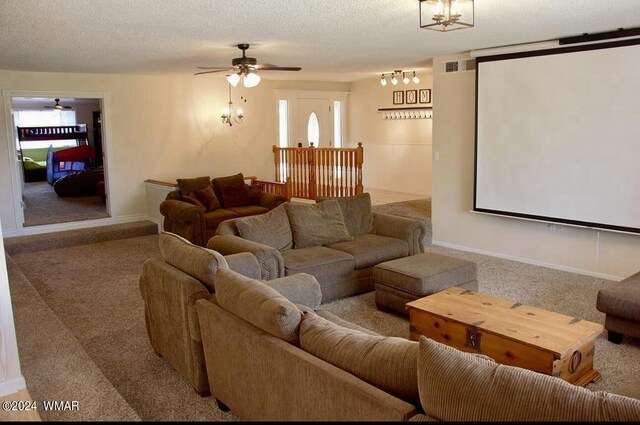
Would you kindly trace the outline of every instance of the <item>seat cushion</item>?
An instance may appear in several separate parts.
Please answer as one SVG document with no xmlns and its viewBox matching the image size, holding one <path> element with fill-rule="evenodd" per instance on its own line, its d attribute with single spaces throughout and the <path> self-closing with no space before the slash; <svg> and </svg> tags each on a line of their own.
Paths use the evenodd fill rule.
<svg viewBox="0 0 640 425">
<path fill-rule="evenodd" d="M 351 241 L 340 242 L 328 245 L 327 247 L 345 252 L 353 256 L 355 261 L 355 269 L 372 266 L 382 262 L 408 256 L 409 249 L 407 242 L 402 240 L 388 237 L 371 234 L 364 234 L 357 236 Z"/>
<path fill-rule="evenodd" d="M 309 204 L 294 202 L 284 203 L 291 227 L 295 249 L 326 245 L 334 243 L 354 239 L 347 230 L 339 204 L 334 200 L 328 200 L 317 204 Z"/>
<path fill-rule="evenodd" d="M 373 232 L 374 226 L 374 221 L 370 193 L 363 193 L 354 196 L 338 197 L 320 197 L 316 198 L 316 202 L 322 202 L 331 199 L 335 199 L 338 203 L 344 216 L 345 224 L 349 233 L 353 236 L 368 234 Z"/>
<path fill-rule="evenodd" d="M 205 225 L 207 229 L 211 230 L 215 230 L 220 223 L 225 220 L 238 217 L 238 214 L 232 211 L 220 208 L 209 212 L 205 212 L 204 216 L 205 218 Z"/>
<path fill-rule="evenodd" d="M 256 205 L 248 205 L 244 206 L 232 207 L 224 208 L 235 213 L 241 217 L 257 215 L 265 213 L 269 211 L 268 208 Z"/>
<path fill-rule="evenodd" d="M 302 314 L 298 307 L 274 289 L 269 287 L 263 282 L 243 276 L 231 270 L 220 269 L 217 276 L 215 299 L 220 307 L 228 311 L 270 334 L 298 346 L 299 340 L 299 328 Z"/>
<path fill-rule="evenodd" d="M 352 256 L 344 252 L 324 247 L 309 247 L 309 248 L 286 250 L 281 253 L 284 260 L 285 267 L 285 271 L 287 275 L 304 272 L 313 275 L 320 281 L 325 280 L 323 277 L 332 276 L 342 276 L 353 271 L 355 262 Z"/>
<path fill-rule="evenodd" d="M 426 414 L 441 421 L 480 422 L 484 421 L 531 422 L 547 422 L 570 421 L 577 422 L 600 421 L 640 421 L 640 400 L 630 398 L 601 391 L 592 391 L 569 383 L 555 377 L 521 368 L 499 364 L 483 356 L 463 352 L 422 336 L 420 340 L 418 359 L 418 382 L 421 404 Z"/>
<path fill-rule="evenodd" d="M 370 335 L 359 331 L 342 327 L 311 312 L 305 312 L 300 325 L 300 347 L 311 354 L 324 360 L 395 396 L 415 405 L 419 403 L 417 372 L 418 343 L 402 338 Z"/>
<path fill-rule="evenodd" d="M 213 292 L 215 288 L 214 283 L 219 268 L 229 268 L 228 264 L 224 256 L 215 251 L 195 245 L 178 235 L 168 232 L 163 231 L 159 237 L 159 247 L 163 260 L 178 269 L 202 282 L 209 291 Z"/>
<path fill-rule="evenodd" d="M 242 238 L 278 249 L 280 251 L 291 249 L 293 245 L 293 238 L 288 218 L 283 204 L 266 213 L 251 217 L 245 217 L 239 218 L 234 221 L 239 233 Z"/>
<path fill-rule="evenodd" d="M 596 306 L 598 310 L 607 314 L 630 320 L 640 321 L 640 272 L 639 272 L 619 282 L 609 284 L 600 290 L 598 294 Z"/>
</svg>

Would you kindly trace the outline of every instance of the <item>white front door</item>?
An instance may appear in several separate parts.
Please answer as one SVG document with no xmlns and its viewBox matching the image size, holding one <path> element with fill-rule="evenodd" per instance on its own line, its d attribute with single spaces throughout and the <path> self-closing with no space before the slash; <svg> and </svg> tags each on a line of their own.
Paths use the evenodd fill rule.
<svg viewBox="0 0 640 425">
<path fill-rule="evenodd" d="M 297 98 L 297 111 L 296 130 L 297 140 L 292 140 L 293 147 L 301 143 L 303 147 L 307 147 L 311 142 L 316 147 L 332 147 L 333 130 L 332 118 L 329 99 L 325 98 Z"/>
</svg>

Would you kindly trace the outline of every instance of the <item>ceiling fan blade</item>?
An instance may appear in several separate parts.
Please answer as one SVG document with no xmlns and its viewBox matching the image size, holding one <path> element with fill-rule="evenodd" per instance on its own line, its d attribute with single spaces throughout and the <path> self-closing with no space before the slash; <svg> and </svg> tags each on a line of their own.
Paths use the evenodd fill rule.
<svg viewBox="0 0 640 425">
<path fill-rule="evenodd" d="M 193 74 L 196 75 L 206 74 L 213 73 L 227 72 L 231 72 L 236 71 L 233 69 L 222 69 L 218 70 L 214 70 L 206 71 L 195 73 Z"/>
<path fill-rule="evenodd" d="M 303 68 L 299 67 L 287 67 L 271 66 L 265 67 L 267 66 L 260 68 L 260 70 L 265 71 L 299 71 Z"/>
<path fill-rule="evenodd" d="M 209 70 L 235 70 L 235 68 L 231 67 L 197 67 L 198 69 Z"/>
</svg>

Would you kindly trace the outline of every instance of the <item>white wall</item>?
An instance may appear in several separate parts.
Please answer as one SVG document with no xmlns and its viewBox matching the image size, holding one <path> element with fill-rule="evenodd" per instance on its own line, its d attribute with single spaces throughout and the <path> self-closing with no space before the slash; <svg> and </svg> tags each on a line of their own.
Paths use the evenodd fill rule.
<svg viewBox="0 0 640 425">
<path fill-rule="evenodd" d="M 224 76 L 208 76 L 179 75 L 163 76 L 51 73 L 27 72 L 0 70 L 0 89 L 10 91 L 91 92 L 106 93 L 103 136 L 109 171 L 109 190 L 112 218 L 146 214 L 146 198 L 143 181 L 147 179 L 170 180 L 202 175 L 221 176 L 240 172 L 266 179 L 274 178 L 272 145 L 277 143 L 277 129 L 275 89 L 348 90 L 348 83 L 270 81 L 264 78 L 258 87 L 251 89 L 239 88 L 233 90 L 233 102 L 238 106 L 241 95 L 249 99 L 243 106 L 245 113 L 244 123 L 230 127 L 221 123 L 220 114 L 228 99 L 228 87 Z M 16 157 L 9 149 L 5 120 L 0 118 L 0 216 L 6 232 L 17 228 L 11 190 L 9 161 Z M 0 116 L 5 117 L 4 106 L 0 104 Z"/>
<path fill-rule="evenodd" d="M 611 278 L 624 278 L 640 270 L 640 236 L 534 222 L 511 218 L 471 213 L 473 199 L 475 110 L 475 72 L 462 72 L 443 75 L 434 71 L 434 116 L 433 143 L 434 157 L 439 156 L 433 163 L 433 186 L 432 209 L 433 236 L 434 244 L 450 246 L 562 269 Z M 439 57 L 434 62 L 434 70 L 440 69 L 442 61 L 468 59 L 467 55 L 452 57 Z"/>
<path fill-rule="evenodd" d="M 0 261 L 0 397 L 13 393 L 25 388 L 26 385 L 21 373 L 14 323 L 10 293 L 7 271 L 6 265 L 4 261 Z M 4 244 L 2 242 L 1 230 L 2 226 L 0 224 L 0 258 L 5 258 Z"/>
<path fill-rule="evenodd" d="M 380 189 L 431 196 L 432 138 L 432 119 L 384 120 L 378 108 L 431 106 L 422 104 L 410 105 L 393 105 L 393 90 L 409 90 L 430 89 L 432 85 L 432 77 L 428 74 L 418 74 L 421 80 L 419 84 L 410 83 L 406 85 L 401 82 L 396 86 L 389 84 L 381 86 L 379 77 L 352 83 L 349 99 L 349 136 L 346 141 L 353 147 L 360 141 L 364 145 L 363 185 L 367 188 Z"/>
</svg>

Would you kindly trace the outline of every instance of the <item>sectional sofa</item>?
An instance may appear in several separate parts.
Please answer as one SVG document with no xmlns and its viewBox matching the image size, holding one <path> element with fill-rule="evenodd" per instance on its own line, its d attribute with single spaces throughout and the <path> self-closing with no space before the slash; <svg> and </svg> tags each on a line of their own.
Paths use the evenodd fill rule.
<svg viewBox="0 0 640 425">
<path fill-rule="evenodd" d="M 260 263 L 262 279 L 267 280 L 302 273 L 308 273 L 317 279 L 321 287 L 323 302 L 374 290 L 373 267 L 382 262 L 424 252 L 423 240 L 428 228 L 419 220 L 373 212 L 369 193 L 339 198 L 319 198 L 315 204 L 287 202 L 260 216 L 236 218 L 224 221 L 219 225 L 215 235 L 208 242 L 207 247 L 225 255 L 250 251 Z"/>
</svg>

